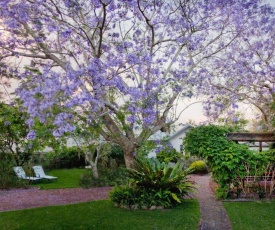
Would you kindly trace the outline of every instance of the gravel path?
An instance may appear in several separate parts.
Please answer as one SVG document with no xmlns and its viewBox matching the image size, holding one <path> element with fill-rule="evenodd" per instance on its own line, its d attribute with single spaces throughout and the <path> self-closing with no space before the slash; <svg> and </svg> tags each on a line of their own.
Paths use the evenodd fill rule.
<svg viewBox="0 0 275 230">
<path fill-rule="evenodd" d="M 98 188 L 83 189 L 81 188 L 64 189 L 44 190 L 39 190 L 38 188 L 6 190 L 0 190 L 0 212 L 7 211 L 25 209 L 47 206 L 70 204 L 106 199 L 108 198 L 108 193 L 112 187 L 100 187 Z M 221 201 L 216 200 L 213 193 L 210 188 L 210 183 L 211 179 L 209 175 L 200 176 L 192 175 L 190 179 L 196 182 L 198 188 L 195 195 L 198 199 L 200 206 L 201 218 L 199 230 L 231 230 L 232 228 L 229 219 Z"/>
<path fill-rule="evenodd" d="M 203 176 L 192 176 L 192 179 L 197 183 L 198 189 L 196 193 L 200 206 L 201 218 L 199 230 L 231 230 L 232 228 L 227 214 L 223 206 L 221 201 L 217 201 L 213 193 L 210 188 L 210 182 L 211 178 L 208 174 Z"/>
<path fill-rule="evenodd" d="M 86 202 L 94 200 L 102 200 L 108 198 L 108 193 L 112 187 L 101 187 L 99 188 L 94 188 L 86 189 L 78 188 L 64 189 L 42 190 L 37 189 L 39 188 L 24 189 L 0 190 L 0 211 L 6 211 L 24 209 L 40 207 L 47 206 L 59 205 L 79 203 L 82 202 Z"/>
</svg>

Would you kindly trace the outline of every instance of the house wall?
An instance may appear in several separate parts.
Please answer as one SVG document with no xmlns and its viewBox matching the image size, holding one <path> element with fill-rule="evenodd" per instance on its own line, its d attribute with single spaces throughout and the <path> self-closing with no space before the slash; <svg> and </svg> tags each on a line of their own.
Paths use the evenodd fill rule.
<svg viewBox="0 0 275 230">
<path fill-rule="evenodd" d="M 186 134 L 189 130 L 189 129 L 193 127 L 194 126 L 189 126 L 170 136 L 169 141 L 171 145 L 175 148 L 177 152 L 184 152 L 180 150 L 182 149 L 181 148 L 184 137 L 185 139 Z M 152 150 L 148 155 L 149 158 L 156 157 L 156 151 L 154 150 Z M 162 140 L 160 139 L 162 138 L 158 139 L 156 140 Z"/>
<path fill-rule="evenodd" d="M 185 139 L 186 133 L 187 132 L 183 132 L 170 139 L 170 142 L 173 147 L 174 148 L 178 151 L 176 152 L 183 152 L 181 151 L 181 147 L 184 137 Z"/>
</svg>

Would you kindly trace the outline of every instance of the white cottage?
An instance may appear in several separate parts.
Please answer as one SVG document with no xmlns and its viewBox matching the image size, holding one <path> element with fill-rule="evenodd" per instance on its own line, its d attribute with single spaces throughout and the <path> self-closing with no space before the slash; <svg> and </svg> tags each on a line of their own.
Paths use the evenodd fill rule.
<svg viewBox="0 0 275 230">
<path fill-rule="evenodd" d="M 148 139 L 156 141 L 159 140 L 167 139 L 168 141 L 173 147 L 176 151 L 184 153 L 184 148 L 182 143 L 184 138 L 189 130 L 195 126 L 193 126 L 189 124 L 172 134 L 170 134 L 164 133 L 160 131 L 155 134 Z M 155 149 L 148 154 L 148 156 L 149 158 L 156 157 L 156 154 Z"/>
</svg>

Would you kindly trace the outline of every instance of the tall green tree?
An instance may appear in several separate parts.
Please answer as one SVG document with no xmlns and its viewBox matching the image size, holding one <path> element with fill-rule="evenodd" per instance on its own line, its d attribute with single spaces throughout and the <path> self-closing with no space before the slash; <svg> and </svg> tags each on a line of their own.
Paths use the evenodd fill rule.
<svg viewBox="0 0 275 230">
<path fill-rule="evenodd" d="M 28 140 L 27 136 L 29 132 L 28 125 L 25 123 L 26 119 L 26 114 L 20 111 L 18 105 L 9 105 L 4 103 L 0 103 L 0 154 L 5 154 L 10 155 L 16 165 L 22 165 L 30 160 L 34 150 L 37 146 L 36 142 Z"/>
</svg>

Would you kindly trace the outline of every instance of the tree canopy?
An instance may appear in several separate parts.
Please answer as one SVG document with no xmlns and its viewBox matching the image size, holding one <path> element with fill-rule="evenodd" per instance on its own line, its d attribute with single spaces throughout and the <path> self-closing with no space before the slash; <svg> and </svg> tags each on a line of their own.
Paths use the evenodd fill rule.
<svg viewBox="0 0 275 230">
<path fill-rule="evenodd" d="M 96 124 L 100 126 L 100 134 L 107 140 L 119 144 L 124 151 L 127 168 L 134 165 L 135 152 L 150 136 L 159 130 L 164 130 L 178 119 L 181 113 L 177 106 L 180 99 L 206 92 L 210 81 L 218 76 L 207 72 L 214 73 L 217 67 L 219 54 L 229 53 L 233 54 L 241 49 L 244 39 L 249 39 L 254 29 L 263 28 L 263 32 L 268 32 L 270 7 L 257 0 L 231 1 L 210 0 L 165 0 L 155 1 L 133 0 L 122 1 L 112 0 L 35 0 L 4 0 L 0 2 L 1 52 L 1 62 L 6 64 L 14 58 L 23 61 L 18 65 L 10 66 L 9 72 L 17 75 L 23 80 L 18 93 L 23 101 L 23 105 L 30 114 L 29 125 L 34 124 L 34 118 L 38 118 L 41 122 L 46 122 L 49 117 L 53 117 L 55 128 L 52 132 L 57 138 L 65 133 L 74 131 L 78 115 L 85 116 L 87 127 Z M 238 66 L 229 61 L 226 68 L 242 71 L 241 56 L 235 56 Z M 247 46 L 252 52 L 256 50 Z M 255 20 L 261 22 L 254 25 Z M 256 34 L 250 41 L 254 41 Z M 268 45 L 262 49 L 269 49 Z M 31 136 L 35 139 L 35 133 Z"/>
<path fill-rule="evenodd" d="M 25 114 L 19 110 L 18 106 L 13 106 L 2 103 L 0 103 L 0 155 L 8 155 L 12 160 L 14 165 L 22 165 L 29 161 L 35 148 L 37 148 L 37 143 L 32 141 L 27 141 L 27 136 L 29 129 L 25 122 L 26 118 L 26 114 Z"/>
</svg>

